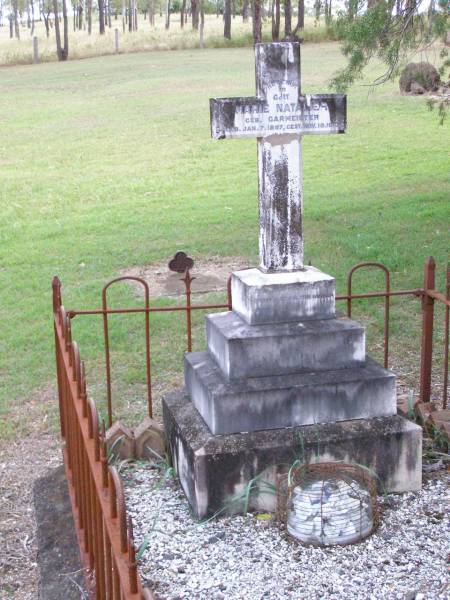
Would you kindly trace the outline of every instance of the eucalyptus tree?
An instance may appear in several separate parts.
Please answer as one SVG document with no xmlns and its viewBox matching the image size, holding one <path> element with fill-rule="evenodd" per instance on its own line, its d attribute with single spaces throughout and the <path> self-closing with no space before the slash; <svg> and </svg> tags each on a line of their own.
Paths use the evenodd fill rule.
<svg viewBox="0 0 450 600">
<path fill-rule="evenodd" d="M 339 11 L 335 27 L 337 34 L 342 41 L 342 50 L 348 61 L 345 67 L 336 74 L 332 83 L 336 89 L 344 90 L 363 75 L 364 69 L 372 57 L 377 57 L 385 66 L 384 72 L 372 83 L 381 84 L 397 76 L 400 68 L 411 55 L 427 50 L 437 43 L 442 45 L 441 58 L 441 76 L 450 67 L 450 63 L 444 40 L 449 31 L 450 24 L 448 0 L 369 0 L 368 4 L 360 0 L 348 0 L 346 11 Z"/>
<path fill-rule="evenodd" d="M 402 66 L 415 54 L 440 47 L 438 69 L 442 77 L 449 77 L 450 66 L 449 51 L 446 45 L 450 28 L 450 14 L 448 0 L 368 0 L 367 4 L 361 0 L 348 0 L 346 10 L 339 13 L 336 24 L 337 35 L 342 41 L 342 50 L 347 59 L 346 67 L 337 72 L 331 83 L 332 88 L 343 91 L 363 75 L 364 69 L 372 57 L 377 57 L 384 65 L 384 72 L 373 81 L 373 85 L 379 85 L 398 76 Z M 429 107 L 438 106 L 441 123 L 450 110 L 450 102 L 448 94 L 440 99 L 431 99 L 428 103 Z"/>
<path fill-rule="evenodd" d="M 61 4 L 63 28 L 63 44 L 61 41 L 61 32 L 59 14 L 59 7 L 58 0 L 53 0 L 53 8 L 54 18 L 55 34 L 57 54 L 59 61 L 64 61 L 68 59 L 69 53 L 69 46 L 68 23 L 67 7 L 66 0 L 61 0 Z"/>
<path fill-rule="evenodd" d="M 232 5 L 231 0 L 225 0 L 224 9 L 224 37 L 227 39 L 231 39 L 231 17 Z"/>
</svg>

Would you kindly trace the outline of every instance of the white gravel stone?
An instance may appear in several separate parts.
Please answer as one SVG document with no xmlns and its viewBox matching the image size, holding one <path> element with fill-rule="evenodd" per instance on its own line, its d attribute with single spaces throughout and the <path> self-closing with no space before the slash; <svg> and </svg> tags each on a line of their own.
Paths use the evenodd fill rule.
<svg viewBox="0 0 450 600">
<path fill-rule="evenodd" d="M 449 500 L 449 475 L 427 482 L 420 492 L 388 496 L 380 499 L 382 508 L 380 526 L 373 536 L 356 545 L 321 548 L 307 547 L 292 541 L 274 521 L 269 524 L 253 515 L 218 518 L 199 524 L 191 517 L 188 504 L 176 480 L 166 479 L 155 468 L 138 464 L 124 474 L 127 508 L 132 518 L 137 548 L 146 540 L 147 545 L 139 566 L 140 574 L 160 599 L 231 600 L 293 599 L 412 600 L 450 599 L 450 588 L 447 570 L 450 543 Z"/>
</svg>

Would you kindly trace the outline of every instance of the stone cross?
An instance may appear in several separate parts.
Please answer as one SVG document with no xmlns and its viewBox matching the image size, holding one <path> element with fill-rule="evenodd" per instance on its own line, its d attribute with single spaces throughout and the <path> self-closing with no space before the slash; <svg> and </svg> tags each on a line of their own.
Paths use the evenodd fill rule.
<svg viewBox="0 0 450 600">
<path fill-rule="evenodd" d="M 323 94 L 301 95 L 300 84 L 300 42 L 278 42 L 274 43 L 255 44 L 256 70 L 256 97 L 210 99 L 212 137 L 216 139 L 256 137 L 258 141 L 259 200 L 260 235 L 259 239 L 260 269 L 266 272 L 296 271 L 303 268 L 302 187 L 301 136 L 307 134 L 321 134 L 344 133 L 346 125 L 346 96 L 342 94 Z"/>
</svg>

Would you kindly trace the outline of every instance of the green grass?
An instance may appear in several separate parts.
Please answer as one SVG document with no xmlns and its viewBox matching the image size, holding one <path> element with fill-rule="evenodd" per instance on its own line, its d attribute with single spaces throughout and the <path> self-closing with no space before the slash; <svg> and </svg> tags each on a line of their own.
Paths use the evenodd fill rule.
<svg viewBox="0 0 450 600">
<path fill-rule="evenodd" d="M 54 377 L 51 307 L 51 278 L 56 273 L 62 278 L 64 302 L 67 308 L 99 306 L 101 286 L 122 268 L 169 259 L 180 248 L 194 256 L 243 256 L 254 262 L 257 256 L 257 195 L 256 144 L 253 139 L 215 142 L 210 139 L 208 97 L 254 93 L 254 63 L 250 48 L 125 55 L 55 64 L 9 68 L 0 71 L 1 174 L 0 207 L 0 406 L 2 413 Z M 393 84 L 370 93 L 367 87 L 358 86 L 349 92 L 347 134 L 343 136 L 309 137 L 304 138 L 305 228 L 307 261 L 337 276 L 338 288 L 343 291 L 344 274 L 353 263 L 367 260 L 384 262 L 392 269 L 396 287 L 421 286 L 423 259 L 433 254 L 438 262 L 440 280 L 447 260 L 449 232 L 449 125 L 439 127 L 436 115 L 426 111 L 423 98 L 401 97 Z M 142 320 L 131 317 L 121 320 L 113 331 L 117 385 L 121 400 L 132 404 L 142 397 Z M 155 378 L 160 389 L 170 387 L 179 377 L 183 345 L 181 317 L 164 315 L 154 319 Z M 303 91 L 326 91 L 326 81 L 342 62 L 337 43 L 304 46 L 303 51 Z M 75 336 L 88 363 L 93 389 L 102 398 L 102 329 L 97 317 L 74 320 Z M 400 319 L 394 324 L 401 339 L 410 339 L 409 325 L 418 315 L 406 316 L 405 301 L 398 303 Z M 129 288 L 122 286 L 111 297 L 127 306 L 137 302 Z M 361 272 L 356 285 L 378 287 L 381 281 Z M 379 313 L 374 309 L 371 327 L 379 331 Z M 197 333 L 196 348 L 202 347 L 202 337 Z M 198 314 L 196 332 L 202 323 Z"/>
</svg>

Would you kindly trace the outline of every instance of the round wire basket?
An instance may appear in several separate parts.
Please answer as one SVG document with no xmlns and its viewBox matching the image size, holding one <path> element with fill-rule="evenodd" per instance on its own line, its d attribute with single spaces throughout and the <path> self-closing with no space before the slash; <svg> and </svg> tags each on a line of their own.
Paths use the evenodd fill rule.
<svg viewBox="0 0 450 600">
<path fill-rule="evenodd" d="M 378 525 L 379 513 L 378 509 L 376 480 L 367 469 L 357 465 L 329 462 L 304 465 L 293 468 L 279 479 L 277 506 L 278 520 L 285 524 L 287 532 L 291 537 L 305 544 L 318 546 L 343 545 L 359 542 L 373 533 Z"/>
</svg>

